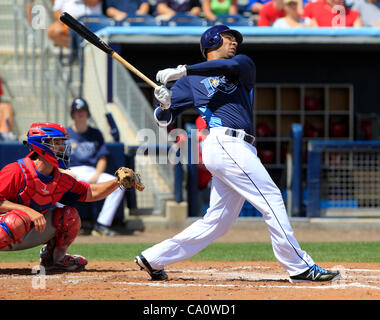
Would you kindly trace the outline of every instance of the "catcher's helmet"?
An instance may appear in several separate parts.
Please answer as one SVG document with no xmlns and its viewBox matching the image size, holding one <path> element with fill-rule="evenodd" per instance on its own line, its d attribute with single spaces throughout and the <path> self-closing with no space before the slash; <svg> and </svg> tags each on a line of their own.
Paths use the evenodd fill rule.
<svg viewBox="0 0 380 320">
<path fill-rule="evenodd" d="M 219 46 L 222 42 L 222 38 L 221 33 L 225 33 L 224 32 L 232 34 L 235 38 L 239 46 L 243 42 L 243 37 L 239 31 L 230 29 L 228 26 L 221 24 L 219 25 L 215 25 L 208 29 L 202 34 L 200 42 L 200 48 L 203 56 L 206 58 L 206 50 L 211 48 L 215 48 Z"/>
<path fill-rule="evenodd" d="M 67 131 L 63 126 L 57 124 L 45 122 L 46 123 L 33 123 L 30 128 L 27 135 L 27 141 L 23 142 L 28 146 L 31 152 L 35 152 L 57 167 L 65 169 L 69 167 L 71 151 L 71 145 Z"/>
<path fill-rule="evenodd" d="M 82 97 L 78 97 L 74 99 L 71 106 L 71 111 L 70 113 L 72 118 L 73 116 L 74 111 L 83 109 L 88 111 L 88 115 L 90 118 L 90 113 L 88 103 L 87 105 L 86 99 L 85 101 Z"/>
</svg>

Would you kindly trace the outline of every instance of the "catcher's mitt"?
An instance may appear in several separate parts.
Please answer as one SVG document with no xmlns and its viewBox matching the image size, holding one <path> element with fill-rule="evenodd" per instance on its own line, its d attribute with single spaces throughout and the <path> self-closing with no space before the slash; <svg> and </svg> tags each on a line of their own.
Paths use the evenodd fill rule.
<svg viewBox="0 0 380 320">
<path fill-rule="evenodd" d="M 115 175 L 118 179 L 120 186 L 127 188 L 135 187 L 138 191 L 142 191 L 145 187 L 141 181 L 140 174 L 136 173 L 131 169 L 126 167 L 120 167 L 115 173 Z"/>
</svg>

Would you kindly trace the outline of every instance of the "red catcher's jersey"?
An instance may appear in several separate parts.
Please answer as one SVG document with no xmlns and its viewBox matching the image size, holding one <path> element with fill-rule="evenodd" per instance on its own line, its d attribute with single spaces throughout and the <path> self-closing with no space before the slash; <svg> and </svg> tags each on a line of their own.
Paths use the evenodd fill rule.
<svg viewBox="0 0 380 320">
<path fill-rule="evenodd" d="M 0 181 L 3 181 L 0 185 L 0 201 L 7 200 L 28 206 L 39 212 L 44 213 L 58 201 L 64 204 L 70 204 L 76 201 L 85 201 L 89 186 L 87 183 L 78 181 L 66 174 L 60 173 L 55 167 L 53 177 L 49 182 L 45 183 L 38 177 L 34 163 L 30 158 L 26 157 L 10 164 L 4 167 L 0 172 Z M 62 201 L 64 198 L 64 203 Z"/>
</svg>

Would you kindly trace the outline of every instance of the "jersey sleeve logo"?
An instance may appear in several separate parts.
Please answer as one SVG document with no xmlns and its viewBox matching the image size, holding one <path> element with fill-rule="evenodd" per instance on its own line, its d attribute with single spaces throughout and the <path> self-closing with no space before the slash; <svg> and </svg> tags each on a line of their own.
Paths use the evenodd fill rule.
<svg viewBox="0 0 380 320">
<path fill-rule="evenodd" d="M 96 156 L 97 142 L 91 141 L 83 141 L 85 142 L 81 142 L 72 144 L 72 154 L 76 156 L 79 159 L 87 159 Z"/>
<path fill-rule="evenodd" d="M 230 94 L 234 92 L 235 91 L 237 87 L 236 83 L 234 83 L 230 81 L 224 76 L 218 77 L 220 76 L 216 77 L 210 77 L 206 78 L 201 81 L 205 87 L 207 91 L 207 96 L 209 97 L 213 95 L 217 90 L 226 94 Z"/>
</svg>

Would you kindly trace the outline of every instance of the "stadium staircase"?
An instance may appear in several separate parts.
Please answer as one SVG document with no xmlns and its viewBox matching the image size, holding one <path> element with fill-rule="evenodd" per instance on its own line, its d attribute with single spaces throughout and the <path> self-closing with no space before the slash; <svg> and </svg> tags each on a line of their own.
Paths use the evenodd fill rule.
<svg viewBox="0 0 380 320">
<path fill-rule="evenodd" d="M 73 64 L 68 63 L 69 51 L 55 46 L 46 36 L 46 28 L 37 29 L 28 24 L 25 17 L 24 0 L 1 0 L 0 6 L 0 76 L 3 81 L 4 96 L 2 100 L 11 102 L 14 109 L 15 122 L 14 127 L 14 134 L 20 141 L 24 140 L 27 128 L 34 122 L 47 121 L 55 122 L 68 126 L 70 122 L 68 107 L 74 97 L 79 95 L 80 89 L 80 67 L 77 59 Z M 135 169 L 142 173 L 146 186 L 145 192 L 137 194 L 137 209 L 133 209 L 136 218 L 141 215 L 160 223 L 165 219 L 165 201 L 173 199 L 172 190 L 172 178 L 144 160 L 144 156 L 137 156 Z M 138 144 L 136 138 L 137 130 L 126 113 L 116 104 L 112 104 L 109 108 L 114 115 L 121 134 L 120 142 L 124 143 L 126 152 L 128 152 L 128 146 Z M 100 111 L 89 101 L 93 116 L 90 123 L 98 127 L 105 135 L 106 142 L 114 142 L 109 133 L 110 128 L 104 115 L 104 105 Z M 36 0 L 34 5 L 40 5 L 46 9 L 47 26 L 51 21 L 50 15 L 51 5 L 49 0 Z M 141 91 L 135 90 L 140 100 L 145 99 Z M 125 218 L 129 216 L 131 212 L 126 206 Z M 91 96 L 84 87 L 84 96 Z M 139 225 L 139 221 L 134 224 Z M 149 103 L 145 100 L 145 104 Z"/>
<path fill-rule="evenodd" d="M 29 25 L 24 17 L 24 1 L 2 0 L 0 4 L 0 75 L 3 80 L 5 94 L 3 99 L 12 103 L 15 115 L 15 123 L 14 134 L 21 139 L 25 139 L 25 132 L 32 122 L 43 121 L 49 121 L 61 123 L 67 125 L 68 121 L 67 108 L 63 106 L 78 92 L 78 67 L 71 68 L 64 64 L 65 58 L 67 62 L 67 52 L 62 52 L 48 40 L 44 29 L 36 30 Z M 37 5 L 46 6 L 50 1 L 36 1 Z M 50 17 L 47 13 L 46 17 L 50 22 Z M 68 87 L 69 78 L 71 79 Z"/>
</svg>

